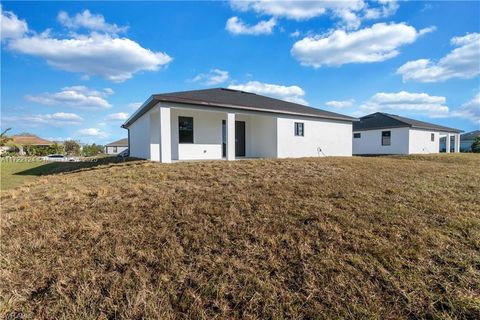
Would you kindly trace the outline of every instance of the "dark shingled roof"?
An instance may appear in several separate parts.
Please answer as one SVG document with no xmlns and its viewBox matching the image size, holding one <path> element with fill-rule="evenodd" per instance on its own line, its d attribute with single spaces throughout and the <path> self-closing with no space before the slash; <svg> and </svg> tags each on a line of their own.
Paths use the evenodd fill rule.
<svg viewBox="0 0 480 320">
<path fill-rule="evenodd" d="M 359 131 L 381 129 L 409 127 L 413 128 L 430 130 L 458 133 L 463 131 L 456 129 L 442 126 L 425 122 L 386 113 L 377 112 L 360 118 L 360 121 L 353 122 L 353 131 Z"/>
<path fill-rule="evenodd" d="M 152 95 L 139 109 L 136 113 L 123 124 L 123 127 L 127 127 L 142 115 L 159 102 L 172 102 L 184 104 L 193 104 L 206 106 L 265 112 L 270 112 L 283 114 L 298 115 L 335 120 L 348 121 L 355 121 L 355 118 L 332 112 L 322 110 L 298 104 L 243 91 L 221 88 L 213 88 L 215 89 L 196 90 Z"/>
<path fill-rule="evenodd" d="M 111 146 L 124 147 L 128 147 L 128 138 L 124 138 L 113 142 L 106 145 L 107 147 Z"/>
<path fill-rule="evenodd" d="M 475 130 L 461 135 L 461 140 L 473 140 L 477 137 L 480 137 L 480 130 Z"/>
</svg>

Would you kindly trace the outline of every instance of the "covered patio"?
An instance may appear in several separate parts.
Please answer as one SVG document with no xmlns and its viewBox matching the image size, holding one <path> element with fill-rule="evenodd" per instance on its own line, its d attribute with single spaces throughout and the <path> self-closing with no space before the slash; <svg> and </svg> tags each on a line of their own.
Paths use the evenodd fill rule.
<svg viewBox="0 0 480 320">
<path fill-rule="evenodd" d="M 440 152 L 451 153 L 452 151 L 455 153 L 459 153 L 460 151 L 460 147 L 461 143 L 460 139 L 461 135 L 460 133 L 451 133 L 445 132 L 447 133 L 440 133 L 440 141 L 439 150 Z"/>
<path fill-rule="evenodd" d="M 167 163 L 178 160 L 212 160 L 217 159 L 234 160 L 240 158 L 254 158 L 275 157 L 277 136 L 276 131 L 277 119 L 273 116 L 246 111 L 238 112 L 231 110 L 221 111 L 217 108 L 203 107 L 192 105 L 176 105 L 172 103 L 159 105 L 150 112 L 148 127 L 150 139 L 150 160 Z"/>
</svg>

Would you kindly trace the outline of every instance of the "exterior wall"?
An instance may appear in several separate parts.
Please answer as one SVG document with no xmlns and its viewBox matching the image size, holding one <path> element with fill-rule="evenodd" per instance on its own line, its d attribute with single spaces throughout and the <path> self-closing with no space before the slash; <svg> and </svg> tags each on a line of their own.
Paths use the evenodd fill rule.
<svg viewBox="0 0 480 320">
<path fill-rule="evenodd" d="M 352 156 L 352 123 L 339 121 L 319 120 L 303 117 L 291 117 L 279 116 L 277 119 L 277 155 L 279 158 L 292 157 L 306 157 L 329 156 Z M 294 122 L 300 122 L 304 123 L 304 136 L 294 136 Z"/>
<path fill-rule="evenodd" d="M 116 152 L 114 152 L 114 147 L 112 146 L 109 146 L 105 147 L 105 153 L 108 154 L 117 154 L 127 149 L 129 148 L 127 147 L 122 147 L 118 146 Z"/>
<path fill-rule="evenodd" d="M 255 116 L 248 116 L 246 123 L 246 155 L 249 157 L 272 158 L 277 157 L 277 117 Z"/>
<path fill-rule="evenodd" d="M 474 140 L 462 140 L 460 144 L 460 151 L 463 152 L 470 152 L 472 149 L 472 147 Z"/>
<path fill-rule="evenodd" d="M 149 159 L 153 161 L 160 161 L 160 115 L 157 108 L 153 108 L 149 114 L 149 135 L 146 136 L 147 140 L 149 140 Z"/>
<path fill-rule="evenodd" d="M 227 113 L 221 112 L 202 111 L 190 109 L 172 108 L 171 115 L 172 159 L 179 160 L 216 159 L 222 159 L 222 120 L 226 121 Z M 235 114 L 235 121 L 245 121 L 245 137 L 246 157 L 276 157 L 276 117 L 241 114 Z M 193 117 L 194 127 L 194 144 L 179 144 L 178 121 L 179 116 Z"/>
<path fill-rule="evenodd" d="M 226 114 L 221 112 L 217 112 L 201 111 L 189 109 L 172 108 L 171 113 L 171 120 L 172 158 L 174 160 L 218 159 L 222 159 L 222 120 L 226 120 Z M 185 143 L 179 144 L 178 116 L 193 117 L 194 137 L 194 143 Z"/>
<path fill-rule="evenodd" d="M 150 159 L 150 116 L 151 112 L 147 112 L 129 126 L 130 136 L 130 156 L 139 158 L 144 159 Z"/>
<path fill-rule="evenodd" d="M 439 153 L 440 147 L 440 134 L 439 132 L 423 130 L 413 129 L 409 129 L 409 154 L 420 154 Z M 433 143 L 431 140 L 431 134 L 433 133 L 435 137 Z"/>
<path fill-rule="evenodd" d="M 354 131 L 353 133 L 361 133 L 361 138 L 353 138 L 353 154 L 360 155 L 383 154 L 409 154 L 409 128 L 391 128 L 389 129 L 370 130 L 360 131 Z M 381 146 L 382 139 L 381 132 L 384 131 L 391 131 L 391 146 Z"/>
</svg>

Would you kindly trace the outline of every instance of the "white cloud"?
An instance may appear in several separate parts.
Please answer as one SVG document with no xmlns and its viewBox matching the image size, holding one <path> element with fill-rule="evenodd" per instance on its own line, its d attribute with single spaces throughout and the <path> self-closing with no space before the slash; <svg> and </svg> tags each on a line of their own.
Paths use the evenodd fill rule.
<svg viewBox="0 0 480 320">
<path fill-rule="evenodd" d="M 77 131 L 77 134 L 83 137 L 87 137 L 102 138 L 108 137 L 108 133 L 96 128 L 85 128 L 87 129 L 82 129 Z"/>
<path fill-rule="evenodd" d="M 206 73 L 199 74 L 192 79 L 193 82 L 200 82 L 206 85 L 217 85 L 225 82 L 229 79 L 229 75 L 228 71 L 226 71 L 218 69 L 213 69 Z"/>
<path fill-rule="evenodd" d="M 51 115 L 51 118 L 57 120 L 76 121 L 83 121 L 83 118 L 73 113 L 72 113 L 58 112 L 60 113 L 55 113 Z"/>
<path fill-rule="evenodd" d="M 96 109 L 105 108 L 110 108 L 111 104 L 104 98 L 114 93 L 112 89 L 106 88 L 102 91 L 89 89 L 84 86 L 73 86 L 62 88 L 60 92 L 52 93 L 45 93 L 36 96 L 32 95 L 24 97 L 29 101 L 45 105 L 57 105 L 69 107 L 84 108 L 92 108 Z"/>
<path fill-rule="evenodd" d="M 117 113 L 110 114 L 105 118 L 108 120 L 124 120 L 128 119 L 129 115 L 129 114 L 124 112 L 121 112 Z"/>
<path fill-rule="evenodd" d="M 0 3 L 0 38 L 2 41 L 8 39 L 13 39 L 22 37 L 28 30 L 28 26 L 25 20 L 20 20 L 13 12 L 7 11 L 3 11 L 2 5 Z"/>
<path fill-rule="evenodd" d="M 354 105 L 355 101 L 354 99 L 347 99 L 349 100 L 335 101 L 336 100 L 326 102 L 325 105 L 330 106 L 328 107 L 340 108 L 338 109 L 351 107 Z"/>
<path fill-rule="evenodd" d="M 62 142 L 70 140 L 74 140 L 73 138 L 69 137 L 60 137 L 56 136 L 58 137 L 49 137 L 45 139 L 47 140 L 57 142 Z"/>
<path fill-rule="evenodd" d="M 354 29 L 359 27 L 363 19 L 370 19 L 383 18 L 391 15 L 396 12 L 398 5 L 396 1 L 391 1 L 381 0 L 373 2 L 367 2 L 363 0 L 335 1 L 289 1 L 253 0 L 249 1 L 241 0 L 234 0 L 230 2 L 233 9 L 241 11 L 253 11 L 260 14 L 283 18 L 298 20 L 306 20 L 325 15 L 329 15 L 340 20 L 343 25 L 348 28 Z"/>
<path fill-rule="evenodd" d="M 296 30 L 296 31 L 290 33 L 289 35 L 290 37 L 294 37 L 295 38 L 300 36 L 301 35 L 300 31 Z"/>
<path fill-rule="evenodd" d="M 237 35 L 260 35 L 271 34 L 277 22 L 275 18 L 272 18 L 268 20 L 263 20 L 252 26 L 245 24 L 242 20 L 237 17 L 232 17 L 227 20 L 225 29 L 231 33 Z"/>
<path fill-rule="evenodd" d="M 173 59 L 165 53 L 152 51 L 144 48 L 134 41 L 126 38 L 117 38 L 108 35 L 94 34 L 65 39 L 50 38 L 47 33 L 19 39 L 14 39 L 10 42 L 8 47 L 12 50 L 22 53 L 45 58 L 48 64 L 65 71 L 82 73 L 88 76 L 96 75 L 115 82 L 122 82 L 132 77 L 134 73 L 142 71 L 157 71 L 160 67 L 169 63 Z"/>
<path fill-rule="evenodd" d="M 458 108 L 454 110 L 452 110 L 452 116 L 466 119 L 478 124 L 480 124 L 480 92 L 478 92 L 474 97 L 474 98 L 467 102 L 463 104 Z"/>
<path fill-rule="evenodd" d="M 273 84 L 264 83 L 256 81 L 250 81 L 244 84 L 230 85 L 229 84 L 228 88 L 238 90 L 264 95 L 279 99 L 301 104 L 308 105 L 308 102 L 304 99 L 305 93 L 303 89 L 296 85 L 288 86 Z"/>
<path fill-rule="evenodd" d="M 14 13 L 2 11 L 1 30 L 2 39 L 8 39 L 7 48 L 13 51 L 43 58 L 52 66 L 65 71 L 81 73 L 83 79 L 88 79 L 92 76 L 99 76 L 112 81 L 121 82 L 131 78 L 135 73 L 143 71 L 156 71 L 173 60 L 169 55 L 163 52 L 155 52 L 145 48 L 131 39 L 117 37 L 116 33 L 124 31 L 126 27 L 119 27 L 114 24 L 107 24 L 102 15 L 92 14 L 87 10 L 72 17 L 64 12 L 60 12 L 58 18 L 63 24 L 72 29 L 82 28 L 92 31 L 89 35 L 72 33 L 67 37 L 52 37 L 49 29 L 39 34 L 32 32 L 33 36 L 24 36 L 28 29 L 26 22 L 18 19 Z M 99 31 L 105 33 L 100 35 Z"/>
<path fill-rule="evenodd" d="M 399 7 L 397 1 L 393 0 L 380 0 L 377 2 L 381 5 L 380 6 L 374 7 L 369 7 L 365 9 L 364 17 L 367 19 L 373 19 L 384 18 L 392 15 L 396 12 Z"/>
<path fill-rule="evenodd" d="M 364 113 L 370 113 L 379 111 L 382 112 L 391 112 L 395 113 L 399 112 L 414 113 L 423 115 L 434 118 L 437 117 L 444 117 L 449 115 L 449 109 L 446 105 L 446 98 L 442 96 L 431 96 L 426 93 L 412 93 L 404 91 L 394 93 L 387 93 L 381 92 L 377 93 L 373 96 L 360 107 L 360 111 Z"/>
<path fill-rule="evenodd" d="M 422 82 L 439 82 L 454 78 L 469 79 L 480 75 L 480 33 L 472 33 L 461 37 L 455 37 L 451 39 L 451 42 L 456 48 L 436 62 L 429 59 L 421 59 L 407 62 L 397 70 L 397 74 L 402 75 L 404 81 L 412 80 Z"/>
<path fill-rule="evenodd" d="M 109 88 L 104 88 L 104 90 L 103 90 L 106 94 L 111 95 L 114 93 L 113 89 Z"/>
<path fill-rule="evenodd" d="M 125 32 L 127 29 L 127 27 L 120 27 L 115 24 L 110 24 L 105 21 L 103 15 L 97 14 L 93 14 L 88 10 L 84 10 L 83 12 L 79 13 L 72 17 L 70 17 L 68 13 L 64 11 L 60 11 L 57 18 L 59 22 L 67 28 L 77 30 L 75 29 L 84 28 L 90 30 L 116 34 L 116 33 Z"/>
<path fill-rule="evenodd" d="M 310 36 L 296 42 L 291 50 L 292 55 L 300 61 L 302 65 L 318 68 L 322 66 L 339 66 L 350 63 L 369 63 L 387 60 L 398 55 L 400 46 L 412 43 L 420 36 L 433 30 L 433 28 L 429 28 L 418 31 L 415 28 L 404 23 L 393 23 L 389 24 L 383 23 L 377 23 L 370 27 L 349 33 L 343 30 L 336 30 L 328 34 L 319 36 Z"/>
<path fill-rule="evenodd" d="M 76 125 L 80 124 L 84 119 L 78 115 L 73 113 L 69 113 L 59 112 L 60 113 L 46 114 L 28 115 L 12 116 L 2 117 L 2 121 L 9 123 L 14 123 L 19 126 L 30 127 L 37 127 L 43 125 L 53 126 L 57 127 L 66 126 Z"/>
</svg>

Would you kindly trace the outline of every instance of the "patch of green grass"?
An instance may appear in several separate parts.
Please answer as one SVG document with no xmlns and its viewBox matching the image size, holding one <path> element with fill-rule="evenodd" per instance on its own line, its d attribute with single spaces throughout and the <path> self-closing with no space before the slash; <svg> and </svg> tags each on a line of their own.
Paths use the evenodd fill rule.
<svg viewBox="0 0 480 320">
<path fill-rule="evenodd" d="M 109 164 L 134 160 L 114 157 L 101 156 L 88 161 L 76 162 L 54 162 L 36 161 L 32 162 L 22 161 L 22 157 L 17 161 L 1 159 L 4 161 L 0 161 L 0 190 L 6 190 L 18 187 L 35 180 L 42 176 L 86 170 L 99 166 Z"/>
<path fill-rule="evenodd" d="M 44 163 L 38 162 L 0 162 L 0 190 L 5 190 L 17 187 L 34 180 L 36 177 L 36 175 L 16 175 L 19 173 L 28 170 L 41 170 L 41 168 Z"/>
</svg>

